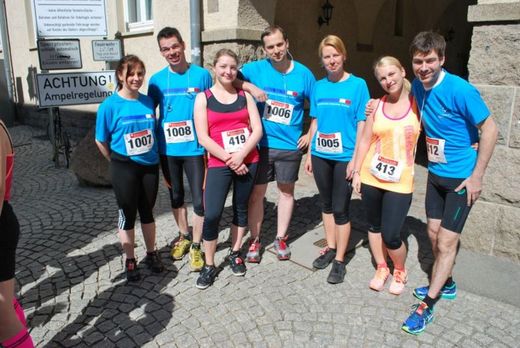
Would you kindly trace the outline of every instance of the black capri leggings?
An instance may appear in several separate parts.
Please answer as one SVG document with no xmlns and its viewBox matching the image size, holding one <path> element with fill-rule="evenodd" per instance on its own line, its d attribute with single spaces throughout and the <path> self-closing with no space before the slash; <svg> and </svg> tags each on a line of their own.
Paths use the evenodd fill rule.
<svg viewBox="0 0 520 348">
<path fill-rule="evenodd" d="M 170 195 L 171 207 L 177 209 L 183 206 L 185 202 L 185 194 L 183 180 L 183 168 L 186 173 L 192 196 L 193 208 L 194 213 L 199 216 L 204 216 L 203 195 L 203 189 L 205 170 L 205 165 L 204 156 L 167 156 L 161 155 L 161 166 L 164 177 L 168 185 Z"/>
<path fill-rule="evenodd" d="M 16 248 L 18 243 L 20 231 L 19 224 L 16 215 L 15 215 L 11 206 L 7 201 L 3 201 L 2 211 L 0 217 L 0 282 L 6 281 L 14 278 L 15 274 L 15 262 Z"/>
<path fill-rule="evenodd" d="M 407 194 L 389 191 L 368 185 L 362 184 L 361 186 L 362 200 L 369 225 L 369 231 L 373 233 L 382 233 L 383 241 L 388 249 L 394 250 L 399 248 L 402 244 L 401 234 L 401 230 L 408 212 L 412 198 L 412 193 Z"/>
<path fill-rule="evenodd" d="M 340 225 L 346 224 L 350 222 L 350 218 L 349 211 L 352 192 L 351 182 L 346 180 L 346 168 L 349 162 L 343 162 L 326 159 L 315 156 L 311 156 L 313 174 L 317 187 L 319 191 L 322 204 L 322 212 L 326 214 L 333 214 L 334 218 L 335 224 Z"/>
<path fill-rule="evenodd" d="M 209 168 L 207 172 L 205 192 L 204 197 L 205 213 L 203 227 L 203 239 L 207 241 L 211 241 L 218 238 L 218 232 L 219 224 L 224 207 L 226 198 L 231 184 L 233 182 L 233 197 L 232 201 L 233 217 L 232 223 L 237 226 L 242 227 L 247 227 L 248 207 L 249 196 L 253 188 L 257 169 L 257 163 L 247 164 L 249 171 L 246 175 L 238 175 L 228 167 L 221 167 Z"/>
<path fill-rule="evenodd" d="M 112 182 L 119 210 L 119 217 L 118 228 L 124 230 L 129 230 L 134 228 L 137 210 L 139 213 L 141 224 L 145 224 L 154 222 L 153 211 L 158 190 L 158 165 L 142 165 L 130 160 L 124 161 L 112 157 L 110 169 Z"/>
</svg>

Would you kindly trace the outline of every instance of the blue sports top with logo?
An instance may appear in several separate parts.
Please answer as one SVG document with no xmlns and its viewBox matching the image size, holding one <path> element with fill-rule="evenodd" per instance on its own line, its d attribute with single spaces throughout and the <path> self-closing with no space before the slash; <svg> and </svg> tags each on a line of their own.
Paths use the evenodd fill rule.
<svg viewBox="0 0 520 348">
<path fill-rule="evenodd" d="M 108 143 L 111 150 L 121 155 L 129 157 L 133 161 L 145 165 L 153 165 L 159 162 L 156 137 L 155 131 L 156 127 L 156 122 L 154 111 L 153 101 L 145 95 L 139 93 L 138 99 L 132 100 L 123 98 L 117 93 L 115 93 L 103 101 L 99 107 L 97 113 L 95 138 L 99 141 Z"/>
<path fill-rule="evenodd" d="M 305 98 L 309 99 L 315 82 L 315 78 L 310 70 L 300 63 L 293 61 L 293 69 L 285 74 L 279 72 L 272 65 L 269 59 L 264 59 L 259 61 L 248 63 L 241 68 L 241 72 L 245 79 L 264 91 L 268 97 L 268 101 L 257 104 L 263 125 L 263 136 L 260 142 L 260 146 L 268 148 L 297 151 L 297 143 L 303 128 L 304 104 Z"/>
<path fill-rule="evenodd" d="M 470 176 L 476 164 L 477 152 L 471 145 L 479 140 L 477 125 L 481 123 L 489 116 L 490 112 L 477 89 L 466 81 L 459 77 L 442 70 L 440 79 L 432 89 L 426 90 L 417 78 L 412 82 L 412 91 L 420 111 L 426 137 L 429 164 L 428 169 L 433 173 L 442 177 L 457 178 L 466 178 Z"/>
<path fill-rule="evenodd" d="M 356 138 L 357 126 L 358 122 L 366 120 L 364 112 L 365 106 L 369 99 L 369 94 L 366 82 L 363 79 L 351 74 L 346 80 L 338 82 L 332 82 L 325 78 L 318 81 L 312 94 L 310 115 L 317 119 L 317 130 L 312 140 L 311 147 L 311 155 L 321 157 L 327 159 L 346 162 L 351 160 L 354 153 Z"/>
<path fill-rule="evenodd" d="M 190 64 L 189 68 L 182 74 L 172 72 L 168 65 L 163 69 L 152 76 L 149 83 L 148 91 L 148 95 L 153 99 L 155 106 L 159 105 L 160 115 L 157 136 L 159 144 L 159 150 L 160 154 L 172 156 L 198 156 L 204 153 L 203 147 L 199 145 L 195 130 L 193 120 L 193 111 L 195 98 L 196 94 L 210 88 L 212 84 L 212 79 L 210 73 L 205 69 L 195 65 Z"/>
</svg>

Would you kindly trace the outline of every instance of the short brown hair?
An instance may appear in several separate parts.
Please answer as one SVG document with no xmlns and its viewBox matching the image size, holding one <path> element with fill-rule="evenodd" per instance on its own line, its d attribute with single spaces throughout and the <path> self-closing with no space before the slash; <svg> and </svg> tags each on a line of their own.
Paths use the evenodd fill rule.
<svg viewBox="0 0 520 348">
<path fill-rule="evenodd" d="M 284 29 L 277 25 L 273 25 L 264 29 L 264 30 L 261 35 L 261 40 L 263 45 L 264 44 L 264 40 L 263 42 L 264 37 L 272 35 L 276 33 L 276 32 L 280 32 L 282 34 L 284 41 L 287 41 L 287 36 L 284 30 Z"/>
<path fill-rule="evenodd" d="M 424 31 L 417 34 L 412 41 L 410 45 L 409 52 L 412 57 L 418 53 L 426 54 L 434 50 L 440 58 L 443 58 L 445 56 L 446 42 L 443 36 L 438 33 L 431 31 Z"/>
</svg>

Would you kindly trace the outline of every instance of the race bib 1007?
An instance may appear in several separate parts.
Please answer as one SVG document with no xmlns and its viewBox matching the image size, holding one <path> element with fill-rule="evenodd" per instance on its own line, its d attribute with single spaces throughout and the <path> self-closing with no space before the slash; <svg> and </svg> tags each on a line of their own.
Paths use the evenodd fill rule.
<svg viewBox="0 0 520 348">
<path fill-rule="evenodd" d="M 124 136 L 127 155 L 131 156 L 134 155 L 138 155 L 143 154 L 149 152 L 153 148 L 154 142 L 154 138 L 150 129 L 146 129 L 141 131 L 130 133 L 125 134 Z"/>
</svg>

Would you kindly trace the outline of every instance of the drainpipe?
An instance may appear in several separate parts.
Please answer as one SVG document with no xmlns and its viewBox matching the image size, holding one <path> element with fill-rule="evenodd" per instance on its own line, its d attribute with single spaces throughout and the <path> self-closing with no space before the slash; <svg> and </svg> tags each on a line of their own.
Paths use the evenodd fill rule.
<svg viewBox="0 0 520 348">
<path fill-rule="evenodd" d="M 10 126 L 14 124 L 15 117 L 14 112 L 14 92 L 12 76 L 11 63 L 11 59 L 10 44 L 8 34 L 8 30 L 6 17 L 5 0 L 2 0 L 0 4 L 0 28 L 4 59 L 4 73 L 5 73 L 8 97 L 8 104 L 6 110 L 4 110 L 5 114 L 3 115 L 6 125 Z"/>
<path fill-rule="evenodd" d="M 190 0 L 190 11 L 191 33 L 191 63 L 195 64 L 201 66 L 201 24 L 200 17 L 201 19 L 200 4 L 200 0 Z"/>
</svg>

